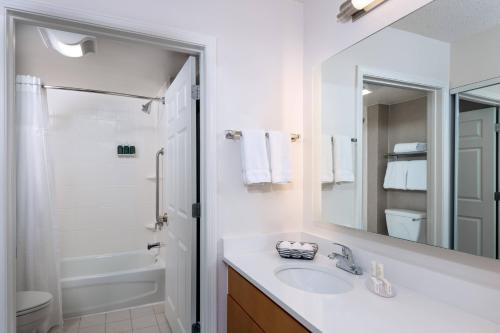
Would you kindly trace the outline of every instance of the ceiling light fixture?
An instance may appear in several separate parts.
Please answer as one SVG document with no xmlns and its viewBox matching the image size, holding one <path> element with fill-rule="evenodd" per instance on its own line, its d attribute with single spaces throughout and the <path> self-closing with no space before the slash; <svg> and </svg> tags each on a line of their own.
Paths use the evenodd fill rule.
<svg viewBox="0 0 500 333">
<path fill-rule="evenodd" d="M 96 37 L 69 32 L 45 28 L 39 27 L 39 31 L 46 47 L 54 50 L 67 57 L 82 57 L 89 53 L 95 53 L 96 49 Z"/>
<path fill-rule="evenodd" d="M 370 11 L 388 0 L 345 0 L 341 5 L 339 9 L 339 13 L 337 16 L 337 20 L 341 22 L 355 21 L 365 15 Z"/>
<path fill-rule="evenodd" d="M 364 88 L 362 91 L 362 95 L 364 96 L 372 93 L 372 91 L 368 89 Z"/>
<path fill-rule="evenodd" d="M 359 10 L 363 9 L 369 5 L 376 0 L 352 0 L 351 2 L 354 7 Z"/>
</svg>

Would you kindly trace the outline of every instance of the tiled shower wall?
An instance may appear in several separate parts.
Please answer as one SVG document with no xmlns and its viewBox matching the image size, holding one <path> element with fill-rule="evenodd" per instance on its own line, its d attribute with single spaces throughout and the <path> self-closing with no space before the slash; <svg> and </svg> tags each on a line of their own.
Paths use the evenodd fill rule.
<svg viewBox="0 0 500 333">
<path fill-rule="evenodd" d="M 48 91 L 48 102 L 51 121 L 49 132 L 49 142 L 54 165 L 55 189 L 55 211 L 60 231 L 61 258 L 146 249 L 146 243 L 153 241 L 153 233 L 143 226 L 154 221 L 154 188 L 155 154 L 158 148 L 157 133 L 157 122 L 158 106 L 155 101 L 150 115 L 141 112 L 141 105 L 144 101 L 121 97 L 64 91 Z M 118 158 L 115 150 L 119 144 L 136 145 L 136 158 Z"/>
</svg>

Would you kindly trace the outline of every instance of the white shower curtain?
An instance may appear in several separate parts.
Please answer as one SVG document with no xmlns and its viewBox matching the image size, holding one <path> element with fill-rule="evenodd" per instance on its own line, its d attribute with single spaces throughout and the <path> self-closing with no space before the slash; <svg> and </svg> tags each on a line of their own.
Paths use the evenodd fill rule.
<svg viewBox="0 0 500 333">
<path fill-rule="evenodd" d="M 17 237 L 17 291 L 24 291 L 33 290 L 50 292 L 53 298 L 51 326 L 62 324 L 61 293 L 59 278 L 59 260 L 54 209 L 54 197 L 53 192 L 54 186 L 51 161 L 49 154 L 47 142 L 47 131 L 49 120 L 47 100 L 39 78 L 30 76 L 18 75 L 16 79 L 16 89 L 17 177 L 17 199 L 16 203 Z"/>
</svg>

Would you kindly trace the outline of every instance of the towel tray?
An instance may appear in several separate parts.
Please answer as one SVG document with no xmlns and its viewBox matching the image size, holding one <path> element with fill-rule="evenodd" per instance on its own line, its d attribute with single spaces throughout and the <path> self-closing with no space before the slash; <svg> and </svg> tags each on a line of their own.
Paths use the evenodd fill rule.
<svg viewBox="0 0 500 333">
<path fill-rule="evenodd" d="M 309 244 L 313 247 L 313 251 L 307 250 L 298 249 L 280 248 L 279 245 L 284 241 L 278 241 L 276 245 L 276 249 L 279 255 L 284 258 L 290 259 L 294 259 L 313 260 L 318 250 L 318 244 L 309 242 L 298 242 L 302 245 Z M 297 243 L 294 241 L 287 241 L 291 243 Z"/>
</svg>

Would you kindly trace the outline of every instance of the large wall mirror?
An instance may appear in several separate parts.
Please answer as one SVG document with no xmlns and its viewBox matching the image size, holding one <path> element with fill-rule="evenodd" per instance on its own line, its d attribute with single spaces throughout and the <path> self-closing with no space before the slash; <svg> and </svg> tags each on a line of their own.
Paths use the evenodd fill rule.
<svg viewBox="0 0 500 333">
<path fill-rule="evenodd" d="M 499 203 L 499 166 L 498 123 L 500 100 L 500 0 L 435 0 L 399 21 L 326 60 L 321 66 L 321 87 L 315 97 L 321 111 L 321 131 L 315 138 L 318 161 L 316 170 L 321 189 L 321 222 L 331 223 L 419 243 L 442 247 L 498 260 L 500 252 Z"/>
</svg>

